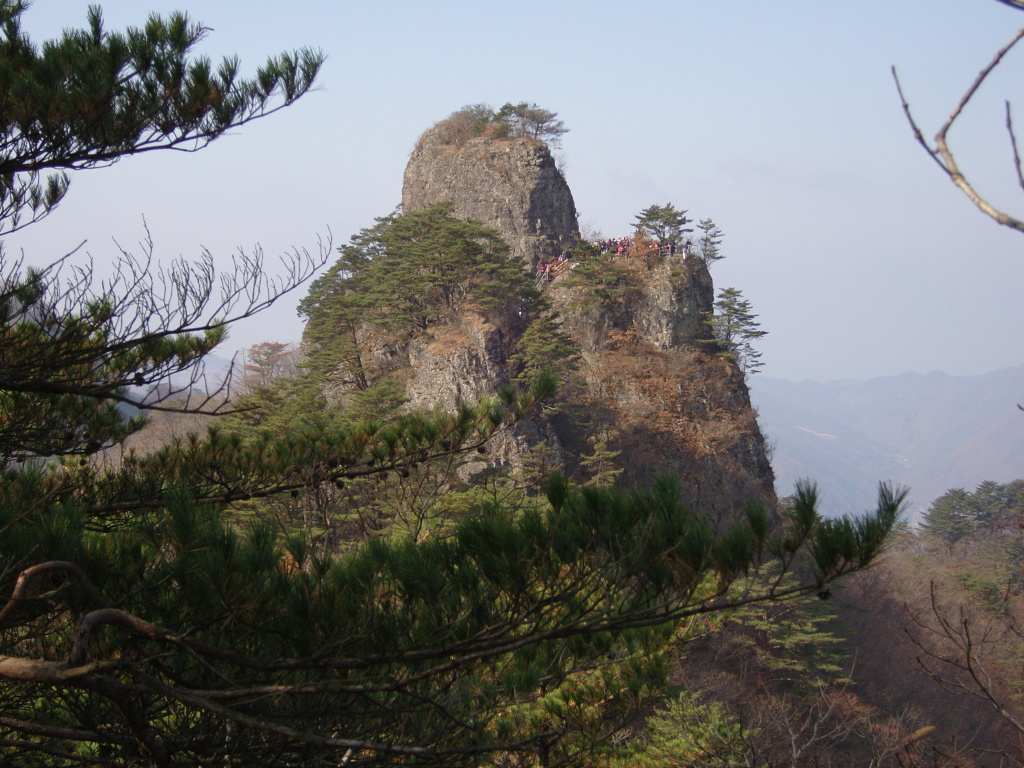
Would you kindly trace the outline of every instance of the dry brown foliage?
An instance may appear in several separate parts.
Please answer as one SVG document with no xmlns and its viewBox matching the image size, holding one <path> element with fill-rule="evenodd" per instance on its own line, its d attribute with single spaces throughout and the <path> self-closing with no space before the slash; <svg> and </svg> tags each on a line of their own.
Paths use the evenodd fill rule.
<svg viewBox="0 0 1024 768">
<path fill-rule="evenodd" d="M 839 596 L 843 620 L 849 628 L 858 658 L 855 679 L 866 701 L 890 711 L 912 706 L 921 712 L 924 723 L 936 727 L 926 744 L 935 760 L 942 755 L 972 756 L 985 764 L 1002 762 L 1021 763 L 1020 739 L 990 700 L 955 684 L 938 684 L 936 679 L 969 681 L 952 666 L 938 662 L 940 658 L 963 661 L 963 647 L 957 648 L 956 638 L 945 634 L 940 622 L 949 621 L 954 629 L 968 627 L 975 637 L 974 658 L 990 674 L 991 691 L 1011 717 L 1019 717 L 1020 706 L 1015 692 L 1020 681 L 1020 665 L 1014 665 L 1006 633 L 1021 607 L 1015 598 L 1005 617 L 991 616 L 976 605 L 955 575 L 973 562 L 962 553 L 950 553 L 909 534 L 876 567 L 846 584 Z"/>
</svg>

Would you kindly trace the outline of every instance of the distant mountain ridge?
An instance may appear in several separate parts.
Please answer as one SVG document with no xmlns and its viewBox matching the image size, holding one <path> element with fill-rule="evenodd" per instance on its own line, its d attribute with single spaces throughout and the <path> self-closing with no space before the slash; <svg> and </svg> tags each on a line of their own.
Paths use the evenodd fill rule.
<svg viewBox="0 0 1024 768">
<path fill-rule="evenodd" d="M 749 380 L 752 402 L 759 412 L 762 429 L 775 451 L 772 459 L 779 496 L 789 495 L 798 477 L 815 479 L 823 491 L 824 509 L 829 513 L 859 513 L 873 506 L 879 480 L 892 480 L 911 487 L 911 503 L 919 512 L 951 487 L 975 488 L 983 479 L 1004 482 L 1024 477 L 1024 414 L 1016 406 L 1024 400 L 1024 365 L 977 376 L 953 376 L 937 371 L 928 374 L 910 373 L 861 381 L 795 382 L 753 375 Z"/>
</svg>

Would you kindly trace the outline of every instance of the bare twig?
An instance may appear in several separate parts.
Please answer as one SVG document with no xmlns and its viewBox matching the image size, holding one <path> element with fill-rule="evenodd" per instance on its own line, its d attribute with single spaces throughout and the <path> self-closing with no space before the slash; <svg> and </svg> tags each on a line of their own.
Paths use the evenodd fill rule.
<svg viewBox="0 0 1024 768">
<path fill-rule="evenodd" d="M 999 689 L 989 670 L 991 664 L 990 651 L 1001 639 L 992 623 L 978 625 L 961 604 L 954 619 L 938 602 L 935 583 L 931 582 L 931 623 L 911 614 L 911 619 L 918 631 L 917 635 L 908 630 L 907 634 L 920 651 L 917 661 L 923 671 L 933 679 L 945 690 L 978 698 L 988 703 L 1002 719 L 1020 734 L 1024 736 L 1024 722 L 1009 709 L 1008 698 Z"/>
<path fill-rule="evenodd" d="M 917 141 L 950 179 L 971 201 L 977 208 L 1000 224 L 1024 233 L 1024 220 L 1018 219 L 998 209 L 982 196 L 967 179 L 958 164 L 948 142 L 948 133 L 980 87 L 1008 53 L 1024 36 L 1024 29 L 1020 29 L 1007 44 L 1002 47 L 982 70 L 955 106 L 934 138 L 934 147 L 925 139 L 922 131 L 913 116 L 894 66 L 892 72 L 901 101 L 902 108 Z M 1022 188 L 1024 187 L 1016 141 L 1009 109 L 1007 104 L 1007 125 L 1013 150 L 1016 169 Z M 1024 10 L 1024 0 L 999 0 L 1005 4 Z"/>
</svg>

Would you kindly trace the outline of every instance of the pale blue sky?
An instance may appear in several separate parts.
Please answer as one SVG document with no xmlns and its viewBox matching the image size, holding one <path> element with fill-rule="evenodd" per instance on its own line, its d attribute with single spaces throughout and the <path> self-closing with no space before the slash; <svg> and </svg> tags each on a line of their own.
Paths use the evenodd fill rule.
<svg viewBox="0 0 1024 768">
<path fill-rule="evenodd" d="M 150 2 L 102 2 L 109 28 L 142 23 L 149 10 L 182 9 L 213 29 L 203 49 L 214 56 L 238 52 L 248 73 L 267 55 L 308 44 L 328 53 L 319 89 L 285 112 L 244 128 L 195 155 L 164 153 L 125 160 L 113 168 L 77 174 L 66 202 L 48 220 L 5 240 L 6 250 L 37 262 L 61 255 L 83 241 L 99 263 L 110 259 L 115 240 L 128 247 L 143 237 L 143 216 L 163 257 L 196 254 L 203 245 L 220 255 L 260 242 L 269 253 L 315 244 L 330 229 L 337 245 L 400 201 L 402 171 L 419 132 L 466 103 L 531 101 L 558 112 L 571 131 L 564 139 L 564 163 L 583 223 L 610 235 L 627 234 L 633 215 L 648 204 L 672 202 L 697 218 L 712 217 L 726 233 L 726 259 L 713 268 L 717 288 L 736 286 L 751 300 L 769 336 L 762 341 L 766 375 L 791 379 L 864 378 L 912 370 L 972 374 L 1023 363 L 1024 236 L 1003 230 L 973 209 L 911 140 L 888 69 L 896 64 L 921 124 L 932 134 L 989 57 L 1024 24 L 1024 15 L 990 0 L 773 0 L 667 0 L 660 2 L 436 2 L 218 1 Z M 1007 60 L 952 137 L 966 169 L 997 201 L 1024 211 L 1011 169 L 1002 113 L 1003 99 L 1016 101 L 1024 127 L 1024 47 Z M 299 339 L 294 297 L 233 331 L 231 345 Z M 37 41 L 84 22 L 87 1 L 37 0 L 24 22 Z"/>
</svg>

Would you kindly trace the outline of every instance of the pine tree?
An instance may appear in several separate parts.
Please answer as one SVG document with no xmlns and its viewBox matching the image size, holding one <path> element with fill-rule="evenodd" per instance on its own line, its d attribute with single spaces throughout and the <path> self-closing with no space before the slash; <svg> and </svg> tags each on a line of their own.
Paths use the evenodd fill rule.
<svg viewBox="0 0 1024 768">
<path fill-rule="evenodd" d="M 698 225 L 701 235 L 697 245 L 697 254 L 705 266 L 709 266 L 716 261 L 721 260 L 725 256 L 721 252 L 721 244 L 724 234 L 717 226 L 712 219 L 708 218 L 700 221 Z"/>
<path fill-rule="evenodd" d="M 609 434 L 610 430 L 603 430 L 588 441 L 591 446 L 590 452 L 580 457 L 580 469 L 590 477 L 583 484 L 590 487 L 608 487 L 614 485 L 618 476 L 624 471 L 617 465 L 616 460 L 622 451 L 610 447 L 609 439 L 614 436 Z"/>
<path fill-rule="evenodd" d="M 241 257 L 235 275 L 214 276 L 210 261 L 169 265 L 156 275 L 147 269 L 153 244 L 141 258 L 122 253 L 115 278 L 95 288 L 90 264 L 73 266 L 64 258 L 44 268 L 28 270 L 0 255 L 0 454 L 16 458 L 93 453 L 122 440 L 142 423 L 137 419 L 126 419 L 117 404 L 151 408 L 187 392 L 190 385 L 167 387 L 169 374 L 192 372 L 200 378 L 196 363 L 223 339 L 228 322 L 252 314 L 301 282 L 320 264 L 300 252 L 283 280 L 270 280 L 263 272 L 262 253 Z M 37 48 L 20 29 L 26 2 L 1 0 L 0 11 L 0 169 L 0 234 L 13 232 L 49 214 L 67 193 L 71 170 L 104 166 L 130 155 L 164 149 L 198 149 L 229 130 L 291 104 L 310 89 L 324 57 L 308 49 L 269 60 L 253 79 L 239 78 L 237 59 L 227 58 L 214 70 L 206 58 L 189 59 L 190 52 L 209 31 L 183 14 L 150 18 L 145 27 L 115 34 L 104 30 L 99 8 L 89 10 L 87 29 L 66 31 L 60 39 Z"/>
<path fill-rule="evenodd" d="M 153 15 L 144 27 L 120 33 L 105 31 L 99 6 L 89 8 L 87 29 L 66 31 L 60 39 L 37 48 L 21 30 L 21 16 L 29 4 L 23 0 L 0 1 L 0 53 L 4 65 L 0 71 L 0 131 L 3 136 L 0 175 L 9 180 L 0 191 L 0 233 L 13 231 L 51 212 L 67 191 L 69 179 L 66 171 L 107 165 L 129 155 L 170 148 L 196 150 L 231 129 L 287 106 L 308 91 L 322 64 L 323 55 L 310 49 L 269 59 L 252 80 L 240 79 L 238 59 L 226 57 L 215 70 L 208 59 L 187 57 L 209 30 L 178 12 L 165 19 Z"/>
<path fill-rule="evenodd" d="M 741 292 L 734 288 L 726 288 L 719 293 L 713 312 L 708 314 L 706 321 L 712 330 L 713 338 L 708 341 L 722 347 L 722 354 L 734 358 L 744 374 L 757 373 L 764 364 L 760 361 L 761 353 L 752 346 L 754 341 L 767 335 L 767 331 L 760 330 L 760 323 L 756 321 L 757 315 L 753 314 L 750 302 L 742 297 Z"/>
<path fill-rule="evenodd" d="M 516 349 L 510 358 L 522 368 L 515 380 L 521 383 L 528 383 L 544 372 L 550 372 L 561 380 L 570 372 L 575 369 L 575 350 L 570 339 L 566 336 L 547 313 L 538 313 L 523 332 L 516 344 Z"/>
<path fill-rule="evenodd" d="M 539 139 L 554 147 L 558 146 L 562 136 L 569 131 L 562 121 L 557 119 L 557 113 L 544 109 L 533 103 L 522 102 L 517 104 L 505 103 L 494 115 L 492 120 L 502 126 L 505 133 L 512 136 Z"/>
<path fill-rule="evenodd" d="M 989 526 L 997 523 L 1005 514 L 1009 499 L 1006 486 L 987 479 L 978 485 L 972 495 L 972 499 L 976 512 L 978 524 Z"/>
<path fill-rule="evenodd" d="M 676 209 L 671 202 L 664 205 L 652 205 L 646 208 L 634 217 L 638 221 L 633 225 L 637 231 L 645 234 L 655 239 L 659 246 L 675 243 L 681 244 L 685 233 L 692 232 L 693 229 L 685 226 L 692 221 L 687 215 L 687 211 Z"/>
<path fill-rule="evenodd" d="M 315 334 L 323 327 L 324 340 L 337 334 L 338 328 L 367 323 L 401 340 L 426 330 L 430 325 L 454 314 L 466 302 L 471 302 L 495 319 L 505 320 L 514 312 L 537 303 L 539 295 L 521 262 L 510 255 L 507 244 L 495 232 L 479 223 L 455 218 L 451 203 L 440 203 L 423 210 L 379 218 L 374 226 L 355 235 L 348 246 L 341 248 L 342 258 L 321 278 L 314 282 L 308 296 L 300 305 L 300 312 L 315 323 Z"/>
<path fill-rule="evenodd" d="M 949 489 L 944 495 L 935 500 L 924 515 L 922 528 L 926 534 L 944 540 L 947 544 L 952 545 L 971 534 L 976 524 L 977 512 L 970 493 L 961 488 Z"/>
</svg>

